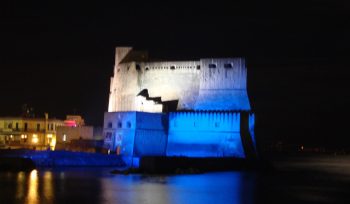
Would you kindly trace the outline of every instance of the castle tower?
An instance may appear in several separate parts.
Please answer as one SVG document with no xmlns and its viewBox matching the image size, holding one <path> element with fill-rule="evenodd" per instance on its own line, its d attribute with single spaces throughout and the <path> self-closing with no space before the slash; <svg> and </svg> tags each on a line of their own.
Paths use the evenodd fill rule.
<svg viewBox="0 0 350 204">
<path fill-rule="evenodd" d="M 199 94 L 197 98 L 194 110 L 224 110 L 235 111 L 250 110 L 250 106 L 246 88 L 246 81 L 247 73 L 245 65 L 245 60 L 241 58 L 228 58 L 224 59 L 200 59 L 202 69 L 200 73 L 200 83 Z"/>
</svg>

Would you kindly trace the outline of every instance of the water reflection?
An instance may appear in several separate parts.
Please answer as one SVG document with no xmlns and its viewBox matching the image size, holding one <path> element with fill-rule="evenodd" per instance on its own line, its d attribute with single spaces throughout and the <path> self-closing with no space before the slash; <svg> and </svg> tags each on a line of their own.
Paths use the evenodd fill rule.
<svg viewBox="0 0 350 204">
<path fill-rule="evenodd" d="M 53 199 L 54 200 L 53 177 L 53 173 L 50 171 L 45 171 L 43 175 L 43 187 L 44 199 L 44 203 L 52 203 Z"/>
<path fill-rule="evenodd" d="M 133 203 L 189 203 L 193 204 L 200 203 L 222 204 L 229 203 L 329 203 L 350 203 L 349 192 L 350 171 L 344 171 L 349 169 L 350 156 L 339 162 L 326 160 L 326 165 L 321 166 L 319 160 L 313 162 L 308 160 L 303 162 L 291 163 L 287 166 L 283 163 L 271 172 L 239 172 L 211 173 L 195 175 L 150 176 L 134 175 L 114 175 L 109 172 L 113 169 L 89 168 L 45 169 L 36 170 L 29 173 L 23 172 L 0 172 L 0 204 L 21 203 L 31 204 L 36 203 L 120 203 L 124 204 Z M 313 166 L 312 168 L 306 166 Z"/>
<path fill-rule="evenodd" d="M 17 175 L 17 181 L 16 185 L 17 183 L 16 195 L 16 199 L 20 199 L 24 197 L 25 193 L 25 173 L 23 172 L 19 172 Z"/>
<path fill-rule="evenodd" d="M 216 173 L 197 175 L 162 176 L 149 176 L 131 175 L 127 176 L 117 175 L 112 178 L 105 178 L 101 180 L 102 193 L 101 202 L 113 203 L 113 201 L 116 203 L 150 203 L 154 204 L 161 203 L 189 203 L 193 204 L 198 203 L 253 203 L 254 191 L 254 175 L 245 175 L 244 173 L 234 172 L 228 173 Z"/>
<path fill-rule="evenodd" d="M 154 204 L 161 203 L 189 203 L 193 204 L 200 203 L 252 203 L 255 181 L 252 179 L 255 175 L 239 172 L 214 173 L 195 175 L 160 176 L 124 175 L 114 175 L 109 173 L 111 169 L 44 169 L 42 170 L 34 170 L 29 173 L 22 172 L 12 173 L 10 177 L 5 177 L 8 183 L 14 182 L 14 190 L 7 195 L 0 191 L 0 203 L 24 203 L 28 204 L 47 203 L 119 203 L 127 204 L 132 203 L 150 203 Z M 4 177 L 0 175 L 0 183 Z"/>
<path fill-rule="evenodd" d="M 27 204 L 35 204 L 39 203 L 38 188 L 38 171 L 36 170 L 32 170 L 29 177 L 28 186 L 28 192 L 27 196 L 26 201 Z"/>
</svg>

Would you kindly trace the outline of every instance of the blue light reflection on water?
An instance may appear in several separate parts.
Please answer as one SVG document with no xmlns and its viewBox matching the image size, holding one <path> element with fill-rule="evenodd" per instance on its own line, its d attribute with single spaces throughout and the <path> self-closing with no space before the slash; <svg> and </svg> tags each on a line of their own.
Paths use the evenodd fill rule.
<svg viewBox="0 0 350 204">
<path fill-rule="evenodd" d="M 125 204 L 130 203 L 189 203 L 193 204 L 198 203 L 254 203 L 254 176 L 249 173 L 232 172 L 218 173 L 212 173 L 195 175 L 155 176 L 131 175 L 114 175 L 109 173 L 110 169 L 80 169 L 77 168 L 73 169 L 50 170 L 50 169 L 37 170 L 27 173 L 22 172 L 16 173 L 0 173 L 0 182 L 5 185 L 0 185 L 0 203 L 26 203 L 30 204 L 43 203 L 121 203 Z"/>
</svg>

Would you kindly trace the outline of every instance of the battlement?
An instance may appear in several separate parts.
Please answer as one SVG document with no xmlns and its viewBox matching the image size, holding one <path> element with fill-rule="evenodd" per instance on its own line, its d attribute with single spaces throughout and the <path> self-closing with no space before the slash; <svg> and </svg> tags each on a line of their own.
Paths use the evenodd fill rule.
<svg viewBox="0 0 350 204">
<path fill-rule="evenodd" d="M 142 66 L 143 67 L 145 71 L 150 70 L 179 70 L 187 69 L 196 70 L 200 70 L 200 62 L 198 61 L 165 61 L 163 62 L 153 62 L 143 63 Z"/>
</svg>

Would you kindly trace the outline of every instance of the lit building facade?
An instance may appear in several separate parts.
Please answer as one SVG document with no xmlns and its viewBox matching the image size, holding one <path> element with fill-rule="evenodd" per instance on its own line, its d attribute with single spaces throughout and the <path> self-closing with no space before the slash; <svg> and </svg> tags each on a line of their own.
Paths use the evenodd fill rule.
<svg viewBox="0 0 350 204">
<path fill-rule="evenodd" d="M 13 149 L 23 148 L 40 150 L 44 150 L 49 149 L 54 150 L 56 143 L 56 132 L 57 128 L 64 125 L 64 122 L 61 120 L 53 119 L 49 119 L 47 114 L 45 118 L 34 118 L 12 117 L 0 117 L 0 148 Z"/>
<path fill-rule="evenodd" d="M 235 157 L 244 158 L 256 155 L 254 132 L 254 115 L 251 111 L 246 85 L 247 71 L 244 58 L 220 58 L 202 59 L 190 61 L 148 61 L 146 52 L 133 51 L 131 47 L 118 47 L 116 51 L 114 75 L 111 79 L 108 111 L 104 116 L 104 125 L 105 147 L 110 150 L 127 157 L 158 156 L 218 157 Z"/>
</svg>

